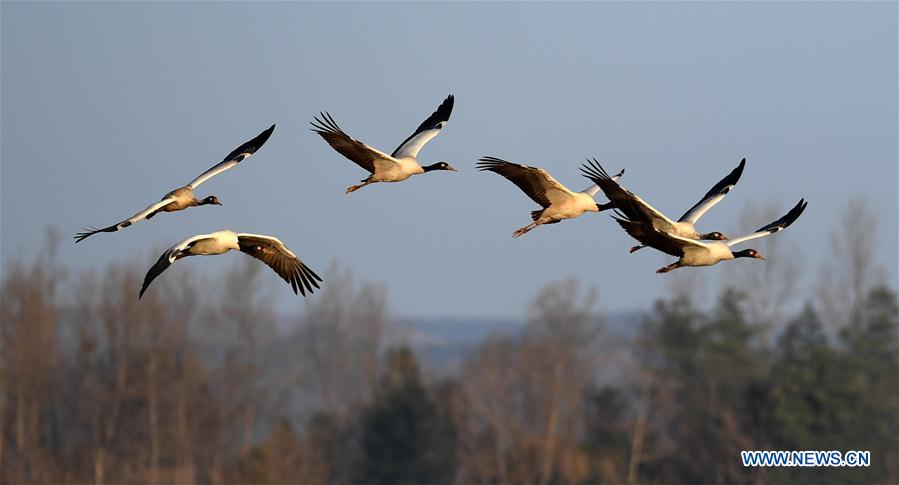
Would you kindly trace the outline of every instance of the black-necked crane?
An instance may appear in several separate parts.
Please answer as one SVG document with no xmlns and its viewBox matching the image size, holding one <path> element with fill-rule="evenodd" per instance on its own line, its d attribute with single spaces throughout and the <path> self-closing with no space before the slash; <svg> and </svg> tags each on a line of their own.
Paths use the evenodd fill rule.
<svg viewBox="0 0 899 485">
<path fill-rule="evenodd" d="M 367 171 L 371 174 L 359 184 L 351 186 L 345 191 L 348 194 L 373 183 L 382 182 L 400 182 L 414 175 L 441 170 L 458 171 L 447 162 L 443 161 L 423 166 L 417 161 L 417 156 L 422 147 L 439 133 L 449 120 L 454 104 L 454 95 L 449 95 L 435 111 L 408 137 L 389 155 L 349 136 L 338 126 L 329 113 L 324 112 L 312 122 L 311 130 L 317 133 L 335 150 Z"/>
<path fill-rule="evenodd" d="M 725 241 L 701 241 L 662 231 L 653 227 L 652 221 L 645 217 L 634 219 L 621 212 L 614 218 L 626 232 L 642 244 L 679 258 L 676 262 L 659 269 L 656 273 L 665 273 L 684 266 L 708 266 L 716 264 L 721 261 L 744 257 L 765 260 L 755 249 L 746 249 L 733 252 L 732 247 L 747 241 L 776 233 L 790 226 L 804 211 L 807 204 L 802 198 L 789 212 L 777 220 L 762 227 L 750 234 Z"/>
<path fill-rule="evenodd" d="M 74 237 L 77 243 L 96 233 L 103 232 L 114 232 L 128 227 L 144 219 L 150 219 L 159 212 L 171 212 L 180 211 L 190 207 L 205 205 L 222 205 L 216 196 L 211 195 L 201 199 L 197 199 L 194 194 L 194 190 L 201 184 L 212 177 L 235 166 L 243 160 L 253 155 L 268 139 L 275 128 L 274 124 L 252 139 L 241 145 L 226 156 L 222 161 L 201 174 L 189 183 L 166 194 L 161 200 L 129 218 L 116 224 L 101 229 L 89 228 L 77 233 Z"/>
<path fill-rule="evenodd" d="M 583 175 L 598 185 L 616 208 L 631 219 L 651 221 L 652 227 L 663 232 L 695 240 L 724 240 L 728 239 L 720 232 L 699 233 L 694 225 L 705 213 L 724 198 L 738 182 L 743 171 L 746 159 L 744 157 L 736 167 L 709 190 L 696 204 L 684 213 L 678 220 L 674 221 L 610 177 L 597 160 L 589 161 L 581 167 Z M 631 253 L 646 246 L 640 245 L 629 248 Z"/>
<path fill-rule="evenodd" d="M 176 261 L 188 256 L 209 255 L 220 255 L 232 250 L 238 250 L 261 261 L 271 268 L 283 279 L 290 284 L 295 294 L 298 292 L 305 296 L 307 291 L 311 294 L 314 288 L 320 288 L 318 282 L 323 280 L 278 239 L 272 236 L 233 232 L 229 230 L 222 230 L 207 234 L 195 235 L 180 242 L 165 251 L 147 273 L 139 294 L 140 299 L 152 281 Z"/>
<path fill-rule="evenodd" d="M 477 165 L 479 170 L 497 173 L 513 183 L 542 208 L 531 212 L 532 223 L 513 231 L 513 237 L 519 237 L 540 225 L 557 223 L 563 220 L 577 217 L 587 212 L 599 212 L 615 207 L 611 204 L 597 204 L 593 197 L 600 189 L 595 184 L 580 192 L 574 192 L 558 181 L 544 169 L 509 162 L 496 157 L 482 157 Z M 616 181 L 624 172 L 623 170 L 613 177 Z"/>
</svg>

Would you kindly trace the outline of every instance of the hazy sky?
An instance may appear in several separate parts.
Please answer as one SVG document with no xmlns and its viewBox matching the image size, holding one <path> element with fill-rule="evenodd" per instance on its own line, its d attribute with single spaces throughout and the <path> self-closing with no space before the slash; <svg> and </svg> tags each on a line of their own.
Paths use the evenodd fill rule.
<svg viewBox="0 0 899 485">
<path fill-rule="evenodd" d="M 2 2 L 2 258 L 34 258 L 47 226 L 57 226 L 66 237 L 59 255 L 77 269 L 133 258 L 148 269 L 163 249 L 188 236 L 224 228 L 275 235 L 324 276 L 331 260 L 352 268 L 358 279 L 386 283 L 395 313 L 424 316 L 515 316 L 544 284 L 573 275 L 599 289 L 602 303 L 610 310 L 641 308 L 665 291 L 672 275 L 658 276 L 653 271 L 674 259 L 647 250 L 628 256 L 631 241 L 606 214 L 590 214 L 511 239 L 511 231 L 527 223 L 534 204 L 500 176 L 473 170 L 478 156 L 491 155 L 543 167 L 577 191 L 588 185 L 577 169 L 586 156 L 597 156 L 612 170 L 627 169 L 623 183 L 675 218 L 743 157 L 749 161 L 739 186 L 701 221 L 700 229 L 748 233 L 756 227 L 739 227 L 735 219 L 746 206 L 776 203 L 784 211 L 804 196 L 811 204 L 793 228 L 774 236 L 794 243 L 809 267 L 818 267 L 828 248 L 828 237 L 850 197 L 864 196 L 879 219 L 878 255 L 895 285 L 897 255 L 897 3 L 669 3 L 479 4 L 151 3 L 31 4 Z M 348 133 L 389 153 L 450 93 L 457 97 L 450 124 L 419 153 L 424 162 L 447 160 L 462 171 L 423 175 L 402 183 L 374 185 L 348 196 L 343 190 L 366 175 L 307 129 L 314 114 L 327 109 Z M 162 215 L 114 234 L 99 234 L 75 246 L 68 237 L 85 225 L 105 226 L 120 221 L 187 182 L 273 122 L 278 125 L 270 141 L 252 158 L 201 186 L 198 196 L 217 195 L 225 205 Z M 176 278 L 186 265 L 215 276 L 243 255 L 183 260 L 161 277 Z M 736 261 L 693 271 L 719 284 L 737 275 L 736 266 L 758 261 Z M 305 304 L 268 272 L 282 305 Z M 811 286 L 816 272 L 810 268 L 804 282 Z"/>
</svg>

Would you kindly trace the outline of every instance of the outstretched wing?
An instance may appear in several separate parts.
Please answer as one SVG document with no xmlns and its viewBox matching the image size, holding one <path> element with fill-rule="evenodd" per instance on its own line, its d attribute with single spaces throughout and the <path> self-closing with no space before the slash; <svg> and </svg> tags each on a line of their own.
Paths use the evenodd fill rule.
<svg viewBox="0 0 899 485">
<path fill-rule="evenodd" d="M 726 244 L 731 247 L 746 241 L 766 236 L 782 230 L 790 226 L 803 212 L 807 205 L 803 198 L 786 214 L 777 220 L 762 227 L 748 235 L 728 240 Z"/>
<path fill-rule="evenodd" d="M 268 236 L 242 233 L 238 235 L 238 243 L 240 251 L 253 257 L 263 262 L 271 268 L 283 279 L 291 285 L 295 294 L 299 291 L 305 297 L 306 291 L 313 294 L 313 288 L 320 288 L 317 282 L 323 281 L 316 273 L 307 266 L 277 238 Z"/>
<path fill-rule="evenodd" d="M 391 155 L 395 158 L 411 157 L 415 158 L 423 146 L 429 141 L 436 136 L 449 120 L 454 104 L 454 97 L 451 93 L 435 111 L 424 121 L 419 126 L 414 132 L 395 149 Z"/>
<path fill-rule="evenodd" d="M 489 171 L 499 174 L 513 183 L 535 202 L 545 208 L 554 203 L 560 202 L 570 198 L 573 194 L 569 189 L 555 179 L 545 169 L 513 163 L 494 157 L 484 156 L 480 160 L 476 167 L 482 171 Z"/>
<path fill-rule="evenodd" d="M 139 293 L 139 300 L 152 282 L 152 281 L 176 261 L 184 257 L 189 256 L 189 254 L 183 251 L 199 241 L 214 239 L 208 234 L 203 234 L 190 237 L 178 243 L 165 251 L 154 265 L 146 274 L 142 287 Z"/>
<path fill-rule="evenodd" d="M 167 269 L 173 262 L 177 260 L 179 252 L 174 249 L 170 249 L 161 255 L 157 262 L 152 266 L 146 274 L 141 288 L 139 294 L 139 300 L 142 296 L 154 279 Z"/>
<path fill-rule="evenodd" d="M 688 222 L 695 224 L 704 214 L 707 211 L 719 202 L 730 192 L 740 179 L 747 159 L 743 158 L 737 167 L 715 185 L 704 195 L 702 199 L 698 202 L 679 218 L 679 222 Z"/>
<path fill-rule="evenodd" d="M 144 219 L 150 214 L 170 203 L 175 200 L 171 198 L 167 198 L 153 204 L 130 218 L 118 223 L 101 229 L 93 228 L 87 228 L 80 232 L 75 234 L 74 238 L 76 244 L 93 235 L 100 232 L 114 232 L 127 227 L 139 221 Z"/>
<path fill-rule="evenodd" d="M 593 183 L 592 185 L 583 190 L 582 192 L 594 197 L 600 190 L 599 186 Z M 623 175 L 625 171 L 623 168 L 619 173 L 610 177 L 613 181 L 618 181 Z"/>
<path fill-rule="evenodd" d="M 312 126 L 311 130 L 319 134 L 335 150 L 371 173 L 375 173 L 377 166 L 396 163 L 390 156 L 366 144 L 351 137 L 341 129 L 327 112 L 323 112 L 311 122 Z"/>
<path fill-rule="evenodd" d="M 245 159 L 253 155 L 268 139 L 271 135 L 276 125 L 274 124 L 252 139 L 241 145 L 226 156 L 223 161 L 214 166 L 200 175 L 187 185 L 192 188 L 195 188 L 210 178 L 220 173 L 233 167 Z"/>
<path fill-rule="evenodd" d="M 673 221 L 632 192 L 620 185 L 615 178 L 609 175 L 597 160 L 593 159 L 586 162 L 581 168 L 582 174 L 600 188 L 606 196 L 614 205 L 618 209 L 631 220 L 649 224 L 654 227 L 663 229 L 674 225 Z"/>
<path fill-rule="evenodd" d="M 643 245 L 651 247 L 670 255 L 677 257 L 682 257 L 685 244 L 681 239 L 672 237 L 668 234 L 653 228 L 651 224 L 630 219 L 626 214 L 616 210 L 616 214 L 611 217 L 632 237 L 638 241 Z"/>
</svg>

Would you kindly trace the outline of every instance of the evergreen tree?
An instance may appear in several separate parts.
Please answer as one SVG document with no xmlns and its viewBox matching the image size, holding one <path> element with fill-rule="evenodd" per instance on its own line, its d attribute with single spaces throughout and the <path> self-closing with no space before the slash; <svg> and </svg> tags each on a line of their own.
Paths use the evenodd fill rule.
<svg viewBox="0 0 899 485">
<path fill-rule="evenodd" d="M 651 318 L 653 344 L 649 349 L 655 356 L 649 359 L 657 364 L 650 367 L 655 375 L 656 387 L 650 413 L 656 417 L 651 448 L 661 455 L 647 467 L 648 477 L 662 481 L 743 483 L 753 481 L 757 471 L 742 467 L 740 451 L 755 448 L 765 435 L 758 429 L 767 419 L 763 410 L 768 400 L 764 356 L 753 344 L 757 339 L 757 330 L 746 322 L 741 305 L 741 294 L 728 290 L 723 293 L 714 311 L 707 317 L 696 311 L 686 301 L 656 304 L 656 315 Z"/>
<path fill-rule="evenodd" d="M 422 384 L 417 363 L 411 351 L 405 348 L 389 353 L 387 357 L 387 373 L 373 403 L 362 415 L 361 444 L 362 454 L 356 477 L 359 483 L 376 484 L 412 484 L 425 483 L 432 484 L 449 483 L 453 480 L 455 435 L 451 420 L 442 415 Z"/>
<path fill-rule="evenodd" d="M 587 398 L 585 409 L 585 438 L 584 447 L 590 459 L 590 482 L 601 483 L 623 483 L 628 469 L 628 456 L 631 446 L 631 435 L 633 431 L 633 424 L 628 414 L 628 397 L 622 389 L 611 387 L 604 387 L 592 391 Z"/>
<path fill-rule="evenodd" d="M 772 370 L 774 409 L 773 441 L 772 450 L 840 450 L 846 447 L 846 433 L 856 425 L 852 409 L 858 405 L 859 389 L 854 388 L 841 356 L 829 343 L 817 314 L 811 306 L 807 305 L 800 315 L 789 324 L 778 342 L 777 354 Z M 836 469 L 824 468 L 772 468 L 768 472 L 775 482 L 804 483 L 818 483 L 833 477 Z"/>
<path fill-rule="evenodd" d="M 896 294 L 885 288 L 873 288 L 865 299 L 864 310 L 856 313 L 856 318 L 841 334 L 847 368 L 858 392 L 859 403 L 851 410 L 860 417 L 855 422 L 854 440 L 850 443 L 855 449 L 870 450 L 872 454 L 872 463 L 866 478 L 883 479 L 888 469 L 899 470 L 899 313 L 897 309 Z"/>
<path fill-rule="evenodd" d="M 895 297 L 887 290 L 875 290 L 870 293 L 864 312 L 856 312 L 857 318 L 841 335 L 841 346 L 834 346 L 828 340 L 816 312 L 809 306 L 789 325 L 779 342 L 772 377 L 774 389 L 776 441 L 773 448 L 781 450 L 871 450 L 871 466 L 854 468 L 778 468 L 769 470 L 774 481 L 798 483 L 847 482 L 868 483 L 889 480 L 889 470 L 896 470 L 899 433 L 897 422 L 897 405 L 899 398 L 897 387 L 897 323 Z"/>
</svg>

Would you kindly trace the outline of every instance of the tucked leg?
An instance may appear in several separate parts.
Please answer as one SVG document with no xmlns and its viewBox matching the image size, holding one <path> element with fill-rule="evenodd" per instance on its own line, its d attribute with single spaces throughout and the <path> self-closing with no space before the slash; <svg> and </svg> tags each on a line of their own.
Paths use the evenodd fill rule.
<svg viewBox="0 0 899 485">
<path fill-rule="evenodd" d="M 636 245 L 638 246 L 634 246 L 629 249 L 629 253 L 632 253 L 637 251 L 645 247 L 647 247 L 643 245 Z"/>
</svg>

